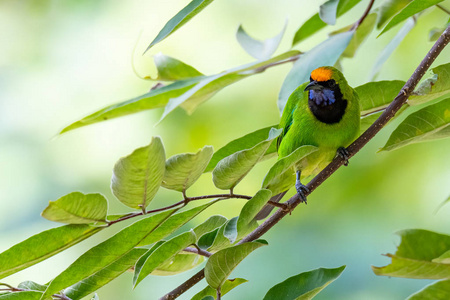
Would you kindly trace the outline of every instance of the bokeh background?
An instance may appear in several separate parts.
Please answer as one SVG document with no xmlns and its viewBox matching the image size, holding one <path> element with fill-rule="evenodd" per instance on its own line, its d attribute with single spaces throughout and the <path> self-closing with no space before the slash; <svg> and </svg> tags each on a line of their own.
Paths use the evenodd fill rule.
<svg viewBox="0 0 450 300">
<path fill-rule="evenodd" d="M 49 202 L 73 191 L 102 192 L 110 201 L 109 213 L 128 212 L 127 208 L 114 198 L 109 189 L 112 166 L 119 158 L 148 143 L 153 135 L 162 136 L 168 156 L 183 152 L 193 152 L 205 145 L 212 145 L 217 149 L 233 139 L 260 128 L 277 123 L 279 119 L 276 103 L 278 92 L 290 66 L 283 65 L 243 80 L 221 91 L 190 116 L 179 108 L 155 128 L 162 110 L 145 112 L 82 128 L 61 136 L 56 135 L 63 127 L 100 108 L 147 92 L 153 83 L 138 78 L 132 69 L 132 60 L 139 75 L 155 74 L 151 56 L 159 52 L 182 60 L 208 75 L 252 61 L 235 40 L 235 33 L 240 23 L 253 36 L 262 39 L 277 35 L 288 18 L 288 27 L 278 53 L 289 50 L 294 33 L 301 24 L 317 11 L 319 2 L 303 0 L 238 0 L 216 1 L 181 29 L 143 56 L 142 52 L 167 21 L 190 1 L 184 0 L 159 1 L 153 0 L 107 1 L 71 0 L 36 1 L 1 0 L 0 5 L 0 144 L 0 252 L 34 234 L 59 225 L 43 219 L 39 214 Z M 264 236 L 271 245 L 253 253 L 233 272 L 232 277 L 244 277 L 250 281 L 224 297 L 231 299 L 262 299 L 269 287 L 295 274 L 320 267 L 348 266 L 342 276 L 319 295 L 316 299 L 403 299 L 431 281 L 378 277 L 372 273 L 370 265 L 382 266 L 390 262 L 382 253 L 394 252 L 399 239 L 394 232 L 409 228 L 422 228 L 450 234 L 450 204 L 437 211 L 438 206 L 449 196 L 450 170 L 450 139 L 414 145 L 391 152 L 375 153 L 385 142 L 393 129 L 404 116 L 386 128 L 352 159 L 349 167 L 341 169 L 309 197 L 308 206 L 302 205 Z M 377 79 L 407 79 L 432 45 L 428 40 L 428 29 L 445 25 L 448 15 L 438 10 L 430 10 L 420 17 L 416 26 L 384 66 Z M 195 273 L 197 269 L 176 276 L 164 277 L 149 276 L 133 291 L 131 287 L 132 273 L 125 274 L 97 292 L 101 299 L 157 299 Z M 14 286 L 26 279 L 45 284 L 62 271 L 82 253 L 120 229 L 123 225 L 115 226 L 48 260 L 2 280 Z M 352 87 L 368 82 L 371 69 L 379 53 L 395 34 L 393 30 L 377 39 L 373 33 L 353 58 L 342 62 L 345 75 Z M 250 195 L 257 191 L 266 172 L 274 160 L 259 164 L 235 191 Z M 230 218 L 239 214 L 243 200 L 229 200 L 212 207 L 189 224 L 192 228 L 213 213 L 222 214 Z M 180 194 L 161 189 L 151 206 L 156 207 L 180 201 Z M 190 196 L 217 192 L 207 174 L 189 192 Z M 364 1 L 339 20 L 335 29 L 353 22 L 362 14 L 368 1 Z M 326 29 L 295 48 L 306 51 L 327 37 Z M 446 48 L 434 65 L 448 62 L 450 48 Z M 181 297 L 186 299 L 205 286 L 203 282 Z M 443 6 L 450 7 L 450 1 L 444 1 Z"/>
</svg>

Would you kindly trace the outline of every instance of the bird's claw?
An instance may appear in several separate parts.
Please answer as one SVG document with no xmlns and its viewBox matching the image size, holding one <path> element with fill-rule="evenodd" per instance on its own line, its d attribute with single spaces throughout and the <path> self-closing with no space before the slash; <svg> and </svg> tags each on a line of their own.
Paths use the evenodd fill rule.
<svg viewBox="0 0 450 300">
<path fill-rule="evenodd" d="M 343 147 L 339 147 L 337 151 L 337 155 L 340 157 L 344 160 L 344 166 L 348 166 L 349 162 L 350 155 L 349 151 L 345 148 Z"/>
<path fill-rule="evenodd" d="M 306 194 L 310 192 L 310 190 L 304 185 L 298 181 L 297 181 L 295 185 L 296 190 L 299 196 L 301 201 L 299 202 L 307 204 L 307 201 Z"/>
</svg>

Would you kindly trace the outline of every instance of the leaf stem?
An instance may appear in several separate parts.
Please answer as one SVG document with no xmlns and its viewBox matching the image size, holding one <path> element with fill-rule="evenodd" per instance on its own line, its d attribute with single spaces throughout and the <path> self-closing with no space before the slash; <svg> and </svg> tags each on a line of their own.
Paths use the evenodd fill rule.
<svg viewBox="0 0 450 300">
<path fill-rule="evenodd" d="M 216 300 L 221 300 L 221 289 L 219 286 L 216 291 Z"/>
<path fill-rule="evenodd" d="M 395 98 L 391 103 L 375 122 L 355 141 L 347 148 L 350 158 L 358 152 L 377 134 L 406 102 L 418 83 L 430 66 L 445 47 L 450 41 L 450 24 L 436 42 L 421 62 Z M 259 238 L 268 231 L 283 218 L 291 212 L 288 210 L 282 209 L 278 209 L 275 213 L 253 231 L 236 244 L 241 244 L 253 241 Z M 324 182 L 327 179 L 340 167 L 344 164 L 344 159 L 337 155 L 330 164 L 326 167 L 306 185 L 309 190 L 308 195 Z M 172 291 L 165 295 L 160 300 L 174 300 L 205 277 L 203 268 L 193 276 Z M 297 193 L 284 203 L 293 209 L 302 202 Z"/>
</svg>

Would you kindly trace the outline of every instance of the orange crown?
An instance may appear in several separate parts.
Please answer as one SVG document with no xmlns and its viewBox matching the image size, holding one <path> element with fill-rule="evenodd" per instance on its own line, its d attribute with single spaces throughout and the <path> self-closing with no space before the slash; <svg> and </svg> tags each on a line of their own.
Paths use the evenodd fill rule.
<svg viewBox="0 0 450 300">
<path fill-rule="evenodd" d="M 312 71 L 311 76 L 311 77 L 313 80 L 321 82 L 330 80 L 332 75 L 332 70 L 322 67 L 320 67 Z"/>
</svg>

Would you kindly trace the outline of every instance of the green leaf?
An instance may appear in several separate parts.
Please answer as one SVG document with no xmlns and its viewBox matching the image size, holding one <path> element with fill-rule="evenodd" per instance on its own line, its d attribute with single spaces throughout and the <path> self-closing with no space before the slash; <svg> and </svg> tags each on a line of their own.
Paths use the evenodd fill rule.
<svg viewBox="0 0 450 300">
<path fill-rule="evenodd" d="M 169 276 L 181 273 L 191 269 L 199 265 L 204 261 L 204 257 L 196 254 L 188 253 L 184 253 L 182 252 L 177 254 L 173 257 L 157 267 L 150 275 L 163 276 Z"/>
<path fill-rule="evenodd" d="M 447 264 L 450 264 L 450 250 L 448 250 L 438 257 L 432 260 L 432 262 Z"/>
<path fill-rule="evenodd" d="M 82 280 L 70 286 L 63 291 L 65 295 L 72 299 L 80 299 L 96 291 L 101 287 L 107 284 L 131 268 L 142 255 L 146 253 L 148 249 L 140 248 L 134 248 L 129 252 L 98 271 L 94 273 Z"/>
<path fill-rule="evenodd" d="M 259 143 L 250 149 L 238 151 L 227 157 L 226 157 L 219 162 L 213 171 L 213 181 L 216 187 L 220 189 L 233 189 L 263 157 L 266 152 L 275 138 L 279 136 L 282 130 L 272 129 L 269 133 L 269 137 L 265 140 Z"/>
<path fill-rule="evenodd" d="M 147 276 L 152 272 L 159 266 L 165 263 L 173 258 L 177 254 L 190 245 L 194 244 L 196 241 L 196 236 L 193 231 L 189 231 L 176 236 L 160 245 L 158 248 L 153 251 L 149 250 L 149 255 L 145 254 L 138 260 L 136 264 L 135 271 L 133 279 L 133 286 L 135 287 Z"/>
<path fill-rule="evenodd" d="M 205 146 L 195 154 L 191 153 L 186 153 L 173 156 L 166 161 L 164 177 L 163 176 L 162 186 L 166 188 L 182 192 L 187 190 L 193 183 L 195 183 L 205 170 L 213 154 L 213 147 L 209 146 Z"/>
<path fill-rule="evenodd" d="M 275 177 L 272 179 L 270 184 L 265 187 L 267 189 L 271 191 L 273 195 L 276 195 L 280 193 L 284 192 L 288 190 L 292 187 L 294 186 L 296 179 L 295 174 L 293 169 L 290 169 L 285 172 L 280 174 L 280 175 Z"/>
<path fill-rule="evenodd" d="M 164 39 L 174 32 L 186 23 L 192 18 L 200 12 L 214 0 L 193 0 L 185 7 L 180 11 L 172 18 L 168 21 L 155 38 L 150 44 L 144 53 L 148 51 L 150 48 Z"/>
<path fill-rule="evenodd" d="M 214 232 L 211 232 L 211 235 L 207 235 L 209 243 L 213 237 L 214 239 L 212 243 L 210 247 L 206 248 L 210 252 L 215 252 L 222 249 L 226 248 L 232 245 L 236 241 L 238 233 L 237 232 L 237 225 L 238 217 L 234 217 L 228 221 L 218 229 L 217 233 L 213 236 Z M 201 243 L 205 246 L 207 243 L 204 239 L 203 241 L 199 241 L 199 245 Z"/>
<path fill-rule="evenodd" d="M 237 223 L 237 228 L 238 236 L 243 236 L 247 233 L 249 228 L 254 228 L 257 224 L 254 218 L 270 199 L 273 193 L 269 190 L 261 189 L 245 204 L 241 210 Z"/>
<path fill-rule="evenodd" d="M 294 46 L 300 42 L 311 36 L 317 32 L 328 25 L 324 22 L 323 22 L 318 13 L 314 15 L 309 19 L 299 28 L 295 34 L 292 44 L 292 46 Z"/>
<path fill-rule="evenodd" d="M 407 298 L 407 300 L 448 300 L 450 293 L 450 279 L 446 279 L 448 280 L 444 280 L 436 282 L 427 286 L 423 289 Z"/>
<path fill-rule="evenodd" d="M 299 28 L 295 34 L 292 44 L 293 46 L 309 37 L 317 32 L 328 25 L 320 18 L 319 14 L 316 14 L 309 19 Z M 352 8 L 362 0 L 340 0 L 337 9 L 336 16 L 339 17 L 344 14 Z"/>
<path fill-rule="evenodd" d="M 241 24 L 236 33 L 237 40 L 243 49 L 250 55 L 256 59 L 261 60 L 270 58 L 274 54 L 280 43 L 286 29 L 287 22 L 284 27 L 279 34 L 272 38 L 267 39 L 263 41 L 256 40 L 247 34 Z"/>
<path fill-rule="evenodd" d="M 413 18 L 409 18 L 395 36 L 382 51 L 379 55 L 375 63 L 371 73 L 371 78 L 375 78 L 381 69 L 382 65 L 387 61 L 390 56 L 399 45 L 414 26 L 415 26 L 416 22 Z"/>
<path fill-rule="evenodd" d="M 412 105 L 417 105 L 434 100 L 446 95 L 450 94 L 450 63 L 440 65 L 431 69 L 432 76 L 424 80 L 417 88 L 412 95 L 408 98 L 408 103 Z"/>
<path fill-rule="evenodd" d="M 138 246 L 143 246 L 152 244 L 162 239 L 171 234 L 182 226 L 184 225 L 206 209 L 207 208 L 217 202 L 219 200 L 215 200 L 204 204 L 185 211 L 174 214 L 161 224 L 150 234 L 141 241 Z"/>
<path fill-rule="evenodd" d="M 347 57 L 350 58 L 354 57 L 355 54 L 357 50 L 360 46 L 373 30 L 374 29 L 377 15 L 376 13 L 372 13 L 367 16 L 357 29 L 352 39 L 351 39 L 349 44 L 342 54 L 343 57 Z"/>
<path fill-rule="evenodd" d="M 450 250 L 450 236 L 429 231 L 416 229 L 417 230 L 405 230 L 398 233 L 401 237 L 401 242 L 395 254 L 388 254 L 387 256 L 392 258 L 391 264 L 384 267 L 372 267 L 373 271 L 376 275 L 410 278 L 425 279 L 446 279 L 450 277 L 450 264 L 433 262 L 433 260 L 440 257 L 446 252 Z"/>
<path fill-rule="evenodd" d="M 33 236 L 17 244 L 0 254 L 0 278 L 3 278 L 20 271 L 46 259 L 82 241 L 103 229 L 104 228 L 85 225 L 77 225 L 71 224 L 47 230 Z M 39 244 L 39 248 L 35 246 Z"/>
<path fill-rule="evenodd" d="M 326 66 L 328 65 L 333 66 L 347 47 L 354 34 L 354 31 L 349 31 L 343 33 L 337 34 L 330 37 L 303 55 L 297 60 L 285 79 L 281 88 L 278 99 L 278 107 L 280 112 L 282 112 L 289 96 L 300 85 L 309 80 L 310 75 L 313 70 L 321 66 Z"/>
<path fill-rule="evenodd" d="M 205 172 L 209 172 L 213 170 L 216 166 L 219 161 L 232 154 L 242 150 L 249 149 L 253 147 L 266 139 L 272 127 L 277 129 L 278 125 L 273 125 L 275 126 L 271 126 L 257 130 L 241 137 L 230 142 L 215 152 L 205 171 Z M 277 152 L 275 143 L 273 143 L 268 149 L 261 160 L 273 157 Z"/>
<path fill-rule="evenodd" d="M 166 106 L 162 116 L 160 122 L 171 112 L 176 108 L 180 106 L 190 114 L 201 104 L 210 98 L 216 93 L 225 87 L 249 76 L 263 72 L 270 64 L 288 59 L 298 54 L 298 51 L 290 51 L 265 61 L 258 61 L 217 74 L 205 77 L 196 85 L 182 95 L 178 97 L 170 99 Z"/>
<path fill-rule="evenodd" d="M 200 76 L 205 76 L 197 70 L 191 66 L 186 64 L 181 61 L 171 57 L 165 55 L 161 53 L 158 54 L 154 55 L 154 61 L 157 68 L 158 74 L 157 80 L 164 81 L 173 81 L 187 79 Z"/>
<path fill-rule="evenodd" d="M 52 221 L 70 224 L 83 224 L 99 222 L 105 222 L 107 214 L 108 204 L 106 198 L 100 194 L 85 194 L 78 192 L 74 192 L 59 198 L 57 201 L 49 202 L 49 206 L 40 214 L 45 218 Z"/>
<path fill-rule="evenodd" d="M 405 82 L 398 80 L 394 80 L 392 81 L 385 81 L 369 82 L 355 88 L 360 100 L 361 111 L 361 115 L 365 115 L 370 114 L 380 109 L 387 107 L 394 99 L 399 93 Z"/>
<path fill-rule="evenodd" d="M 293 276 L 278 284 L 273 287 L 268 291 L 263 300 L 276 300 L 280 299 L 287 300 L 308 300 L 313 298 L 328 285 L 339 277 L 345 268 L 345 266 L 341 266 L 341 267 L 333 269 L 320 268 Z"/>
<path fill-rule="evenodd" d="M 183 105 L 183 107 L 188 113 L 192 113 L 198 105 L 202 103 L 211 97 L 216 93 L 226 86 L 238 81 L 246 77 L 247 76 L 234 73 L 229 73 L 223 72 L 223 73 L 210 76 L 203 79 L 189 90 L 183 94 L 175 98 L 171 98 L 165 107 L 164 111 L 159 121 L 160 122 L 170 113 L 174 110 L 181 105 Z M 186 102 L 190 99 L 190 103 Z"/>
<path fill-rule="evenodd" d="M 197 244 L 200 249 L 206 250 L 211 247 L 215 240 L 220 229 L 220 227 L 210 232 L 208 232 L 199 237 L 198 240 Z"/>
<path fill-rule="evenodd" d="M 367 130 L 379 117 L 383 112 L 381 112 L 383 111 L 371 114 L 370 114 L 361 118 L 360 129 L 360 134 L 361 134 Z"/>
<path fill-rule="evenodd" d="M 412 1 L 410 0 L 385 0 L 378 9 L 377 29 L 380 29 L 387 21 L 401 10 L 408 4 Z"/>
<path fill-rule="evenodd" d="M 317 151 L 318 147 L 313 146 L 309 145 L 305 145 L 298 148 L 293 152 L 287 156 L 280 159 L 273 165 L 266 175 L 263 182 L 262 186 L 265 188 L 273 184 L 282 174 L 286 172 L 290 172 L 294 173 L 292 169 L 294 165 L 299 163 L 303 159 L 307 157 L 310 154 Z"/>
<path fill-rule="evenodd" d="M 35 291 L 39 291 L 43 292 L 45 291 L 47 287 L 46 285 L 42 285 L 32 281 L 23 281 L 25 282 L 21 282 L 18 286 L 18 288 L 23 289 Z"/>
<path fill-rule="evenodd" d="M 443 32 L 444 32 L 445 28 L 432 28 L 429 32 L 428 40 L 431 42 L 433 42 L 437 40 Z"/>
<path fill-rule="evenodd" d="M 164 107 L 168 105 L 165 116 L 179 105 L 189 113 L 193 112 L 197 106 L 210 98 L 216 93 L 226 86 L 236 82 L 241 79 L 263 72 L 266 68 L 272 64 L 287 60 L 299 54 L 299 51 L 294 50 L 282 54 L 265 61 L 257 61 L 214 75 L 194 78 L 177 81 L 169 85 L 154 89 L 145 94 L 135 98 L 109 106 L 98 111 L 68 126 L 61 131 L 61 134 L 80 127 L 146 110 Z"/>
<path fill-rule="evenodd" d="M 141 209 L 145 209 L 155 196 L 162 182 L 165 170 L 165 153 L 163 144 L 159 137 L 153 137 L 151 143 L 147 146 L 136 149 L 133 153 L 119 160 L 114 167 L 111 183 L 111 188 L 115 196 L 124 204 L 132 208 Z"/>
<path fill-rule="evenodd" d="M 110 238 L 87 251 L 66 269 L 51 281 L 46 291 L 41 299 L 45 298 L 94 274 L 109 266 L 112 263 L 125 256 L 157 228 L 163 222 L 177 210 L 173 209 L 150 216 L 138 221 L 123 229 Z"/>
<path fill-rule="evenodd" d="M 224 217 L 220 215 L 214 215 L 210 217 L 205 221 L 193 229 L 195 234 L 196 234 L 197 238 L 199 238 L 205 234 L 213 231 L 221 226 L 227 221 L 229 221 Z"/>
<path fill-rule="evenodd" d="M 384 111 L 384 109 L 381 109 L 383 110 L 375 113 L 366 114 L 368 115 L 361 117 L 360 130 L 360 134 L 361 134 L 369 128 L 378 118 Z M 404 104 L 396 114 L 389 120 L 387 124 L 391 123 L 394 120 L 400 116 L 409 106 L 408 104 Z"/>
<path fill-rule="evenodd" d="M 319 16 L 321 20 L 329 25 L 335 25 L 337 17 L 337 8 L 339 1 L 340 0 L 329 0 L 320 6 L 319 11 Z"/>
<path fill-rule="evenodd" d="M 378 36 L 380 36 L 401 22 L 428 8 L 437 4 L 444 0 L 412 0 L 409 4 L 405 6 L 402 10 L 393 17 L 384 28 Z"/>
<path fill-rule="evenodd" d="M 411 114 L 393 131 L 386 144 L 381 150 L 390 151 L 405 146 L 409 144 L 433 140 L 445 138 L 450 136 L 450 98 L 431 105 L 430 105 Z"/>
<path fill-rule="evenodd" d="M 227 279 L 221 288 L 221 295 L 225 295 L 227 293 L 231 290 L 243 283 L 249 282 L 248 281 L 248 280 L 241 278 L 237 278 L 233 279 Z M 191 300 L 202 300 L 206 297 L 211 295 L 212 299 L 216 299 L 216 290 L 209 286 L 207 286 L 201 291 L 192 297 Z"/>
<path fill-rule="evenodd" d="M 20 292 L 15 292 L 3 294 L 0 294 L 0 299 L 3 300 L 38 300 L 42 296 L 42 292 L 34 291 L 24 291 Z"/>
<path fill-rule="evenodd" d="M 265 246 L 265 244 L 257 242 L 250 242 L 246 243 L 221 250 L 211 256 L 208 260 L 205 267 L 205 278 L 208 283 L 212 288 L 216 289 L 220 288 L 224 284 L 228 277 L 231 273 L 237 266 L 240 262 L 252 252 L 262 246 Z"/>
<path fill-rule="evenodd" d="M 88 125 L 135 113 L 146 110 L 160 108 L 165 106 L 171 98 L 175 98 L 190 90 L 197 83 L 201 80 L 201 77 L 197 77 L 192 79 L 177 81 L 169 85 L 154 89 L 140 96 L 115 104 L 106 107 L 94 113 L 89 115 L 82 119 L 71 124 L 63 129 L 60 134 Z"/>
</svg>

